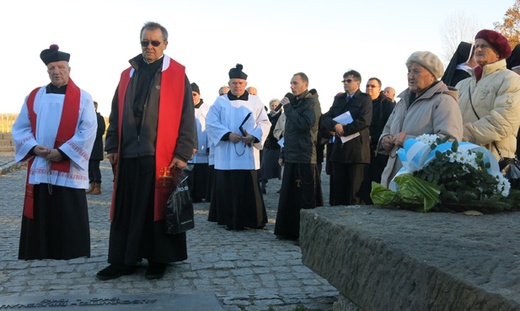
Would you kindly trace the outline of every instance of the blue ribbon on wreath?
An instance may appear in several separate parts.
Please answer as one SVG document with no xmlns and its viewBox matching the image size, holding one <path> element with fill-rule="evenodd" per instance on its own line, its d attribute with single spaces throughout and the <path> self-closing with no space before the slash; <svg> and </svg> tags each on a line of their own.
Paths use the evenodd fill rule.
<svg viewBox="0 0 520 311">
<path fill-rule="evenodd" d="M 398 176 L 404 174 L 410 174 L 415 171 L 420 170 L 436 157 L 436 151 L 445 152 L 452 149 L 453 142 L 446 142 L 439 145 L 432 150 L 430 145 L 412 138 L 410 138 L 405 141 L 404 146 L 397 151 L 397 154 L 403 166 L 389 184 L 389 190 L 397 191 L 397 183 L 393 180 Z M 491 151 L 481 146 L 468 142 L 460 142 L 458 148 L 459 152 L 470 150 L 474 152 L 482 152 L 484 156 L 483 161 L 490 164 L 490 167 L 486 169 L 491 175 L 496 176 L 501 174 L 498 163 Z"/>
</svg>

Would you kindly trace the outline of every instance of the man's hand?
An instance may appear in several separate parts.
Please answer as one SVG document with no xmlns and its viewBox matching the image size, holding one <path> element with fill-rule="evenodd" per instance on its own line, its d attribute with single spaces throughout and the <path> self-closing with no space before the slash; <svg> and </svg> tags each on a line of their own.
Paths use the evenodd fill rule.
<svg viewBox="0 0 520 311">
<path fill-rule="evenodd" d="M 285 105 L 290 103 L 290 99 L 289 98 L 285 96 L 285 97 L 281 99 L 283 100 L 280 100 L 279 104 L 283 105 L 281 106 L 285 106 Z"/>
<path fill-rule="evenodd" d="M 254 138 L 251 134 L 247 133 L 247 132 L 244 128 L 244 132 L 245 136 L 242 137 L 242 140 L 246 145 L 251 146 L 254 139 Z"/>
<path fill-rule="evenodd" d="M 338 137 L 343 136 L 344 132 L 343 127 L 344 126 L 338 123 L 334 126 L 334 128 L 335 132 Z"/>
<path fill-rule="evenodd" d="M 51 151 L 49 148 L 42 146 L 37 145 L 33 150 L 33 151 L 35 155 L 40 157 L 47 158 L 49 155 Z"/>
<path fill-rule="evenodd" d="M 108 152 L 107 157 L 111 165 L 117 165 L 118 153 L 109 153 Z"/>
<path fill-rule="evenodd" d="M 60 152 L 56 149 L 52 149 L 47 157 L 47 161 L 48 160 L 52 162 L 60 162 L 62 160 L 62 156 Z"/>
<path fill-rule="evenodd" d="M 188 163 L 176 157 L 174 157 L 172 161 L 169 165 L 169 167 L 170 169 L 174 167 L 175 167 L 182 170 L 186 168 L 187 164 Z"/>
<path fill-rule="evenodd" d="M 235 133 L 230 133 L 229 136 L 229 141 L 235 144 L 241 141 L 242 138 L 243 137 Z"/>
</svg>

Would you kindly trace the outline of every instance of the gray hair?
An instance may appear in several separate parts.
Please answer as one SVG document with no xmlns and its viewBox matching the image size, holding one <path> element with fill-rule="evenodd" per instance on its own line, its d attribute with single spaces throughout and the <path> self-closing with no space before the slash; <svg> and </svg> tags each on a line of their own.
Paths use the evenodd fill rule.
<svg viewBox="0 0 520 311">
<path fill-rule="evenodd" d="M 147 21 L 141 29 L 140 35 L 142 36 L 143 32 L 146 30 L 151 30 L 160 29 L 162 33 L 163 39 L 163 41 L 167 41 L 168 39 L 168 32 L 165 27 L 158 23 L 149 21 L 148 23 Z"/>
</svg>

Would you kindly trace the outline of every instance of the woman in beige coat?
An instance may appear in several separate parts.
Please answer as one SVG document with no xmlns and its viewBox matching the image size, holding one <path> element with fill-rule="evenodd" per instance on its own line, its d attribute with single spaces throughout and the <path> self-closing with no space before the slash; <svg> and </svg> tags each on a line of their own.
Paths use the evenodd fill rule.
<svg viewBox="0 0 520 311">
<path fill-rule="evenodd" d="M 516 149 L 516 138 L 520 122 L 520 76 L 506 68 L 506 59 L 511 53 L 511 48 L 506 38 L 499 33 L 492 30 L 480 30 L 475 37 L 475 58 L 479 66 L 470 71 L 471 77 L 459 82 L 456 87 L 459 91 L 459 102 L 464 124 L 463 140 L 483 146 L 491 151 L 497 159 L 506 158 L 514 158 Z"/>
<path fill-rule="evenodd" d="M 416 137 L 423 134 L 436 134 L 442 137 L 448 136 L 453 139 L 462 140 L 462 119 L 460 110 L 457 103 L 458 95 L 456 90 L 447 87 L 443 82 L 437 80 L 443 75 L 444 69 L 442 63 L 436 55 L 430 52 L 419 51 L 413 53 L 408 59 L 406 63 L 408 70 L 408 88 L 397 97 L 401 98 L 387 122 L 379 141 L 378 148 L 379 152 L 389 155 L 389 160 L 382 174 L 381 184 L 388 188 L 393 178 L 401 168 L 402 164 L 396 154 L 397 150 L 403 146 L 406 139 Z"/>
</svg>

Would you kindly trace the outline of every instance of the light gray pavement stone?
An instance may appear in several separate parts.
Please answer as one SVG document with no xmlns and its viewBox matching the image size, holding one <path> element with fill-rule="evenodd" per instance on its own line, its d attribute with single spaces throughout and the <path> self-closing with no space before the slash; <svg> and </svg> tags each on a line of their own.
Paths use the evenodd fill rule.
<svg viewBox="0 0 520 311">
<path fill-rule="evenodd" d="M 264 197 L 269 220 L 266 230 L 229 231 L 207 220 L 209 203 L 195 203 L 195 228 L 187 233 L 188 243 L 188 257 L 186 261 L 169 265 L 165 276 L 158 280 L 145 280 L 144 268 L 132 275 L 109 281 L 100 281 L 95 278 L 96 273 L 107 265 L 107 254 L 109 230 L 109 208 L 112 191 L 112 171 L 107 160 L 101 162 L 102 179 L 102 195 L 88 195 L 91 238 L 91 257 L 68 260 L 35 260 L 25 261 L 17 259 L 26 169 L 15 169 L 6 174 L 0 174 L 0 288 L 0 303 L 3 298 L 44 296 L 105 295 L 130 295 L 202 292 L 213 292 L 222 304 L 225 311 L 258 311 L 262 310 L 291 311 L 298 307 L 305 307 L 309 311 L 329 311 L 340 293 L 324 279 L 302 264 L 300 247 L 293 242 L 277 239 L 273 233 L 278 201 L 279 180 L 270 180 L 267 185 L 267 193 Z M 6 167 L 6 158 L 13 156 L 0 154 L 0 165 Z M 323 187 L 326 202 L 328 200 L 328 184 L 325 179 Z"/>
<path fill-rule="evenodd" d="M 17 164 L 14 160 L 14 153 L 12 152 L 0 152 L 0 175 L 8 173 L 20 167 L 22 165 Z"/>
</svg>

